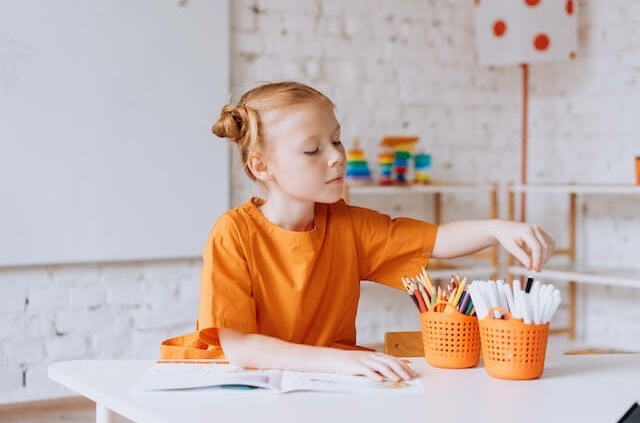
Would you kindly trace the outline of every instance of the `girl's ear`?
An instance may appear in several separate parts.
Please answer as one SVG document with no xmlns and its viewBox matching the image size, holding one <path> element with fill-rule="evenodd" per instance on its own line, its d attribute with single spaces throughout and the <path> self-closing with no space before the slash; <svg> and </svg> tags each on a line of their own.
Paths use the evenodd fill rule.
<svg viewBox="0 0 640 423">
<path fill-rule="evenodd" d="M 247 166 L 256 179 L 263 182 L 267 182 L 268 180 L 272 179 L 272 175 L 269 168 L 268 164 L 264 156 L 259 152 L 253 151 L 249 153 L 247 160 Z"/>
</svg>

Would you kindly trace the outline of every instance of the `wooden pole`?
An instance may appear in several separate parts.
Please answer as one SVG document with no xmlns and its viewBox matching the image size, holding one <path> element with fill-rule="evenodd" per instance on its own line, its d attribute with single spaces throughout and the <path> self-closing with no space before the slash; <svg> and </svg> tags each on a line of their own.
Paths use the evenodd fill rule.
<svg viewBox="0 0 640 423">
<path fill-rule="evenodd" d="M 569 212 L 569 257 L 572 269 L 576 262 L 576 193 L 570 193 Z M 569 302 L 568 306 L 569 310 L 569 339 L 574 341 L 576 333 L 576 305 L 577 287 L 575 281 L 569 281 L 568 286 L 568 292 Z"/>
<path fill-rule="evenodd" d="M 511 221 L 515 220 L 515 194 L 512 189 L 513 183 L 509 182 L 507 186 L 508 198 L 508 219 Z M 511 254 L 507 254 L 507 269 L 513 265 L 513 257 Z M 513 279 L 513 275 L 507 270 L 507 281 L 511 281 Z"/>
<path fill-rule="evenodd" d="M 438 225 L 441 224 L 441 193 L 437 191 L 434 195 L 434 218 L 435 222 L 434 223 Z"/>
<path fill-rule="evenodd" d="M 522 134 L 521 157 L 521 181 L 522 185 L 527 185 L 527 146 L 528 124 L 528 64 L 524 63 L 520 66 L 522 67 Z M 526 222 L 526 193 L 523 191 L 520 196 L 521 202 L 520 218 L 521 222 Z"/>
<path fill-rule="evenodd" d="M 490 195 L 490 219 L 497 219 L 498 215 L 498 188 L 497 183 L 493 182 L 493 189 Z M 493 279 L 497 279 L 498 277 L 499 256 L 498 255 L 498 243 L 492 247 L 491 252 L 491 262 L 494 269 Z"/>
</svg>

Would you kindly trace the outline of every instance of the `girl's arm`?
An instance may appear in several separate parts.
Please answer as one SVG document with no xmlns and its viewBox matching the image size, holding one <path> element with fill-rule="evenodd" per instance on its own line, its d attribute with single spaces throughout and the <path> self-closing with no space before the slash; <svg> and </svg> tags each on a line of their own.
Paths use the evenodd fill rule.
<svg viewBox="0 0 640 423">
<path fill-rule="evenodd" d="M 368 376 L 372 379 L 381 381 L 385 378 L 392 381 L 409 380 L 417 375 L 414 370 L 398 358 L 375 352 L 346 350 L 291 343 L 273 337 L 257 334 L 247 334 L 221 327 L 218 331 L 220 343 L 229 362 L 237 366 L 261 369 L 265 368 L 317 372 L 326 372 Z"/>
<path fill-rule="evenodd" d="M 473 253 L 493 245 L 499 242 L 507 251 L 513 255 L 526 267 L 530 270 L 540 271 L 555 249 L 555 241 L 543 230 L 534 224 L 497 220 L 461 221 L 444 224 L 439 226 L 433 251 L 432 258 L 445 259 L 453 258 Z"/>
</svg>

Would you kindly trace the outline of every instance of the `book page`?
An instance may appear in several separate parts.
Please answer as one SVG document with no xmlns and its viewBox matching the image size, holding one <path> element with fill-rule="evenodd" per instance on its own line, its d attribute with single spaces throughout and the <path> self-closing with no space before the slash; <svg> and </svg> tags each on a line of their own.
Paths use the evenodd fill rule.
<svg viewBox="0 0 640 423">
<path fill-rule="evenodd" d="M 136 391 L 154 391 L 190 389 L 234 385 L 243 385 L 280 391 L 281 370 L 247 370 L 229 365 L 191 364 L 166 363 L 160 364 L 156 363 L 149 367 L 147 371 L 136 386 L 131 390 Z"/>
<path fill-rule="evenodd" d="M 287 371 L 283 371 L 280 392 L 305 391 L 346 392 L 389 391 L 416 392 L 424 392 L 424 388 L 421 380 L 417 378 L 409 381 L 395 382 L 388 381 L 380 382 L 374 381 L 364 376 L 359 376 L 345 375 L 333 373 L 320 373 Z"/>
</svg>

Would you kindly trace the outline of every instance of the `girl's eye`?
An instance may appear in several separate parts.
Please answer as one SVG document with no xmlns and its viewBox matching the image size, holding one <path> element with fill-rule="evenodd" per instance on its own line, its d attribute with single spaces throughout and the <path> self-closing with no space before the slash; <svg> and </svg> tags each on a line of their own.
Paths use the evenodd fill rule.
<svg viewBox="0 0 640 423">
<path fill-rule="evenodd" d="M 303 153 L 305 154 L 308 155 L 313 155 L 318 153 L 319 152 L 319 148 L 317 148 L 313 151 L 309 151 Z"/>
</svg>

